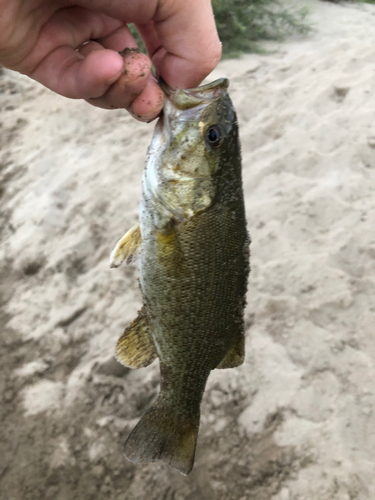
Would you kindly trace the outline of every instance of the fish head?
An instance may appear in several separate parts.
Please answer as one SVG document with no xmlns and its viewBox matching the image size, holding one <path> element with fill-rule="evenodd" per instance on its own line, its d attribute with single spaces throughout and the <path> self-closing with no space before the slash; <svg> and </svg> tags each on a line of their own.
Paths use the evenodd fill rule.
<svg viewBox="0 0 375 500">
<path fill-rule="evenodd" d="M 229 83 L 228 79 L 222 78 L 212 83 L 193 89 L 184 90 L 182 89 L 172 90 L 164 84 L 163 87 L 166 94 L 165 104 L 162 115 L 157 124 L 149 152 L 149 159 L 146 168 L 146 184 L 153 196 L 177 219 L 186 219 L 207 208 L 211 205 L 215 196 L 215 176 L 218 170 L 223 149 L 232 133 L 232 128 L 237 127 L 235 112 L 227 91 Z"/>
<path fill-rule="evenodd" d="M 195 89 L 170 91 L 163 113 L 165 137 L 169 145 L 164 150 L 163 160 L 164 169 L 168 170 L 171 166 L 173 170 L 183 176 L 198 177 L 211 177 L 217 170 L 217 158 L 220 154 L 220 148 L 228 135 L 233 124 L 234 111 L 227 92 L 229 80 L 224 77 L 212 83 Z"/>
</svg>

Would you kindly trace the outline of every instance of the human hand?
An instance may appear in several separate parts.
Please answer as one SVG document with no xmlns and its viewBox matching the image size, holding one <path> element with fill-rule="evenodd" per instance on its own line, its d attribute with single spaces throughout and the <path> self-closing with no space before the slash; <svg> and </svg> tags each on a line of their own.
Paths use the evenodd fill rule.
<svg viewBox="0 0 375 500">
<path fill-rule="evenodd" d="M 126 108 L 135 117 L 143 121 L 151 121 L 160 113 L 163 105 L 164 95 L 151 72 L 151 60 L 164 80 L 172 87 L 187 88 L 196 86 L 216 67 L 221 55 L 221 46 L 216 29 L 210 0 L 98 0 L 0 0 L 0 64 L 8 68 L 25 74 L 65 97 L 84 99 L 94 105 L 104 108 Z M 138 46 L 126 25 L 134 22 L 145 43 L 150 57 L 135 51 L 125 51 L 124 58 L 118 53 L 126 48 L 134 49 Z"/>
</svg>

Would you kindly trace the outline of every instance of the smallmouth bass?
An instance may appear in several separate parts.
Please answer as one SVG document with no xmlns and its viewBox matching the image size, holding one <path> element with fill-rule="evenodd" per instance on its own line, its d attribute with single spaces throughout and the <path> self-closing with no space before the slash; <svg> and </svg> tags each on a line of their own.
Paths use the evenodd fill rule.
<svg viewBox="0 0 375 500">
<path fill-rule="evenodd" d="M 194 89 L 173 91 L 165 85 L 166 98 L 163 112 L 157 124 L 149 150 L 142 182 L 142 195 L 139 221 L 118 243 L 111 255 L 111 267 L 118 267 L 123 261 L 130 262 L 138 255 L 143 306 L 138 316 L 119 339 L 116 350 L 117 359 L 127 367 L 136 368 L 147 366 L 158 357 L 160 361 L 161 382 L 159 396 L 132 431 L 125 444 L 125 456 L 134 463 L 146 463 L 161 460 L 186 475 L 192 470 L 199 426 L 201 401 L 210 371 L 216 368 L 228 368 L 242 365 L 244 358 L 244 314 L 249 266 L 249 238 L 246 227 L 241 171 L 241 158 L 236 114 L 227 91 L 228 79 L 220 79 L 212 83 Z"/>
</svg>

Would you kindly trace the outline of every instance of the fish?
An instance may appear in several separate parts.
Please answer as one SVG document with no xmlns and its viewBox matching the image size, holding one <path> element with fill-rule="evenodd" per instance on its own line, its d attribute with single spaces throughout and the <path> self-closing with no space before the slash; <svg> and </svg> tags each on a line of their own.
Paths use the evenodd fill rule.
<svg viewBox="0 0 375 500">
<path fill-rule="evenodd" d="M 241 153 L 237 117 L 228 93 L 229 79 L 221 78 L 209 84 L 192 89 L 173 90 L 164 83 L 165 104 L 152 138 L 143 175 L 139 222 L 120 239 L 110 257 L 111 268 L 138 259 L 143 305 L 136 319 L 127 327 L 117 343 L 116 356 L 119 362 L 130 368 L 146 367 L 159 357 L 160 364 L 160 393 L 150 409 L 144 414 L 127 439 L 124 450 L 126 458 L 135 464 L 162 461 L 187 476 L 193 467 L 200 419 L 200 405 L 210 370 L 236 367 L 242 364 L 245 356 L 244 315 L 249 269 L 249 236 L 247 231 L 242 180 Z"/>
</svg>

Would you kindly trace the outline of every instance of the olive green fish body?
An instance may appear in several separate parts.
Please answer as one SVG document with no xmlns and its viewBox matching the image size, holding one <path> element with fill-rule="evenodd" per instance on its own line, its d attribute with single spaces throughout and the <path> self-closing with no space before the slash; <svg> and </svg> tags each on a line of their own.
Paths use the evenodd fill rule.
<svg viewBox="0 0 375 500">
<path fill-rule="evenodd" d="M 187 475 L 193 465 L 200 414 L 200 405 L 206 382 L 211 369 L 241 365 L 244 355 L 244 321 L 243 316 L 249 266 L 249 240 L 246 228 L 241 172 L 241 162 L 237 123 L 233 107 L 226 90 L 227 81 L 221 80 L 209 86 L 170 96 L 149 151 L 149 156 L 144 175 L 140 219 L 140 233 L 141 241 L 139 253 L 140 282 L 144 301 L 143 311 L 147 332 L 144 337 L 151 353 L 142 366 L 157 356 L 160 360 L 161 384 L 159 397 L 130 435 L 125 446 L 125 455 L 135 463 L 163 460 Z"/>
<path fill-rule="evenodd" d="M 162 375 L 164 364 L 173 373 L 188 374 L 193 386 L 173 384 L 170 396 L 182 401 L 193 399 L 198 386 L 198 381 L 205 380 L 211 370 L 217 367 L 233 344 L 243 337 L 243 313 L 247 274 L 248 244 L 243 203 L 240 169 L 232 160 L 227 172 L 217 172 L 217 194 L 214 204 L 206 210 L 181 223 L 172 223 L 165 233 L 160 233 L 154 238 L 144 239 L 141 261 L 141 286 L 149 314 L 150 325 L 160 359 Z M 200 402 L 201 394 L 195 398 Z"/>
</svg>

